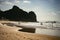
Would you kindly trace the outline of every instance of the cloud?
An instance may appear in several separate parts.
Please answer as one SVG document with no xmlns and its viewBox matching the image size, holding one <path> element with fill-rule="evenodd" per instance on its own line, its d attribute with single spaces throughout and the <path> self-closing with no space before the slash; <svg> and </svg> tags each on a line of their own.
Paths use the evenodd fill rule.
<svg viewBox="0 0 60 40">
<path fill-rule="evenodd" d="M 16 4 L 20 3 L 20 1 L 15 1 L 15 5 Z"/>
<path fill-rule="evenodd" d="M 19 0 L 0 0 L 0 5 L 6 4 L 6 5 L 10 4 L 8 5 L 12 5 L 16 4 L 20 2 Z"/>
<path fill-rule="evenodd" d="M 49 0 L 47 1 L 54 2 L 54 0 L 53 0 Z"/>
<path fill-rule="evenodd" d="M 1 2 L 0 5 L 6 5 L 4 4 L 9 5 L 13 5 L 13 3 L 6 1 L 5 2 Z"/>
<path fill-rule="evenodd" d="M 13 3 L 9 2 L 9 0 L 0 0 L 0 5 L 7 4 L 11 5 Z"/>
<path fill-rule="evenodd" d="M 21 1 L 16 1 L 16 3 L 19 3 Z"/>
<path fill-rule="evenodd" d="M 23 3 L 25 3 L 30 4 L 31 2 L 32 1 L 24 0 Z"/>
<path fill-rule="evenodd" d="M 56 11 L 55 13 L 59 15 L 60 15 L 60 11 Z"/>
<path fill-rule="evenodd" d="M 51 15 L 55 15 L 53 16 L 58 15 L 54 12 L 51 12 Z"/>
<path fill-rule="evenodd" d="M 13 3 L 6 1 L 8 2 L 4 2 L 4 4 L 13 5 Z"/>
<path fill-rule="evenodd" d="M 55 12 L 48 12 L 48 15 L 55 16 L 57 16 L 57 13 Z"/>
</svg>

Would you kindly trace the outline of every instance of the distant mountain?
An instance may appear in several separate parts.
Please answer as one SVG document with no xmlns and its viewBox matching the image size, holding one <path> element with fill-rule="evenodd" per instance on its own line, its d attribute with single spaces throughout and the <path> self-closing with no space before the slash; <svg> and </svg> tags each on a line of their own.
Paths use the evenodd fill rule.
<svg viewBox="0 0 60 40">
<path fill-rule="evenodd" d="M 36 22 L 37 21 L 36 18 L 36 14 L 32 11 L 31 11 L 28 13 L 25 11 L 14 5 L 12 9 L 5 11 L 4 12 L 0 10 L 0 19 L 6 19 L 14 21 L 23 21 L 32 22 Z"/>
</svg>

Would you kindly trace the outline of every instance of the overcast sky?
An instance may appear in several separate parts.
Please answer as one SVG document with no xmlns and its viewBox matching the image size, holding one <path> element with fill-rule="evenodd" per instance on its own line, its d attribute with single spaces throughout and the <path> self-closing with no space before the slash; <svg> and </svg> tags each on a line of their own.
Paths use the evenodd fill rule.
<svg viewBox="0 0 60 40">
<path fill-rule="evenodd" d="M 0 9 L 4 11 L 12 8 L 14 4 L 15 5 L 16 5 L 20 8 L 28 12 L 30 11 L 34 11 L 35 12 L 37 16 L 37 20 L 40 21 L 60 21 L 60 0 L 0 0 Z"/>
</svg>

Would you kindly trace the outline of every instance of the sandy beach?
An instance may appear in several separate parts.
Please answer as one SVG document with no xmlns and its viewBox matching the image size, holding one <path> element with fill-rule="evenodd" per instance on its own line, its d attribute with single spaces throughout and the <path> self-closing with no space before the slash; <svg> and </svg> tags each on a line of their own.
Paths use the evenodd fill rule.
<svg viewBox="0 0 60 40">
<path fill-rule="evenodd" d="M 23 29 L 21 28 L 16 27 L 12 27 L 5 25 L 0 25 L 0 40 L 60 40 L 60 37 L 53 36 L 40 34 L 30 33 L 26 32 L 18 31 L 18 29 Z"/>
</svg>

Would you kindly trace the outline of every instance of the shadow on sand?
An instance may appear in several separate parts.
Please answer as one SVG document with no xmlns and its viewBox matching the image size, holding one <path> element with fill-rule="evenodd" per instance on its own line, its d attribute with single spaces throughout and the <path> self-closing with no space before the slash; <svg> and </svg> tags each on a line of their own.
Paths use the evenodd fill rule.
<svg viewBox="0 0 60 40">
<path fill-rule="evenodd" d="M 17 30 L 20 31 L 32 33 L 35 33 L 35 29 L 31 28 L 25 28 Z"/>
</svg>

